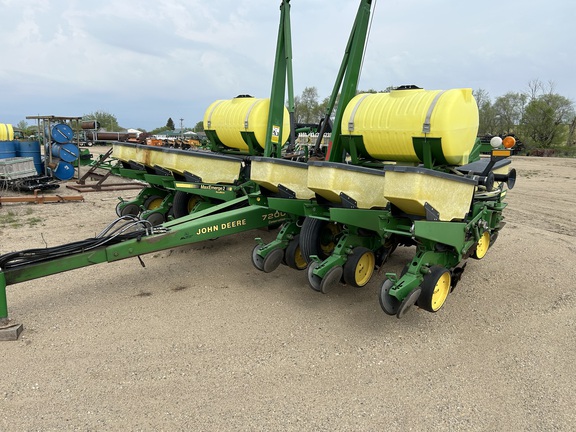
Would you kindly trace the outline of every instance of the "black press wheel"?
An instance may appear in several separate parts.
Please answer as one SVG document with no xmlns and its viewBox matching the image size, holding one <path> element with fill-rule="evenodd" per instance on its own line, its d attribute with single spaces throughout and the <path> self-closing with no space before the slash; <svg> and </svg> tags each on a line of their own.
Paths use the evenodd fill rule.
<svg viewBox="0 0 576 432">
<path fill-rule="evenodd" d="M 418 306 L 421 308 L 430 312 L 437 312 L 444 304 L 451 289 L 451 275 L 449 270 L 444 267 L 437 265 L 430 267 L 430 273 L 424 276 L 421 286 L 422 291 L 418 300 Z"/>
<path fill-rule="evenodd" d="M 173 208 L 174 218 L 178 218 L 189 215 L 197 204 L 202 201 L 202 197 L 196 195 L 181 191 L 177 191 L 174 195 L 173 202 Z"/>
<path fill-rule="evenodd" d="M 363 287 L 369 282 L 373 274 L 375 266 L 375 256 L 373 252 L 367 248 L 363 247 L 357 247 L 353 249 L 352 254 L 348 257 L 343 269 L 343 273 L 344 281 L 348 284 L 355 287 Z"/>
<path fill-rule="evenodd" d="M 162 205 L 164 198 L 158 195 L 151 195 L 144 201 L 143 206 L 145 210 L 154 210 L 158 208 Z"/>
<path fill-rule="evenodd" d="M 304 258 L 302 254 L 299 239 L 299 235 L 297 235 L 289 242 L 284 254 L 284 260 L 286 264 L 291 268 L 298 270 L 305 270 L 308 264 Z"/>
<path fill-rule="evenodd" d="M 300 246 L 302 255 L 308 264 L 311 262 L 311 256 L 316 255 L 322 260 L 328 258 L 333 251 L 339 239 L 342 232 L 342 226 L 337 223 L 329 221 L 307 217 L 304 221 L 302 227 L 300 234 Z"/>
<path fill-rule="evenodd" d="M 472 257 L 479 260 L 483 258 L 486 254 L 490 246 L 491 240 L 490 232 L 485 230 L 482 234 L 472 255 Z"/>
</svg>

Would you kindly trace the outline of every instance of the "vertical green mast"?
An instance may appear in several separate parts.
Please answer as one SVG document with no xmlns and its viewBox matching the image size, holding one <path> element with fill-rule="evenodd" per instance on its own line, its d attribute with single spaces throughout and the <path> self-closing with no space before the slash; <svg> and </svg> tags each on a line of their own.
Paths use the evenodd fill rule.
<svg viewBox="0 0 576 432">
<path fill-rule="evenodd" d="M 293 83 L 292 60 L 291 32 L 290 19 L 290 0 L 282 0 L 280 7 L 281 15 L 277 41 L 276 53 L 273 76 L 270 100 L 270 107 L 264 153 L 264 157 L 280 157 L 282 145 L 281 139 L 284 114 L 284 100 L 287 82 L 288 88 L 288 110 L 290 114 L 290 123 L 291 127 L 290 136 L 291 143 L 294 139 L 294 106 Z"/>
<path fill-rule="evenodd" d="M 361 0 L 360 4 L 346 48 L 343 60 L 330 99 L 329 104 L 315 151 L 317 153 L 319 149 L 319 144 L 325 128 L 328 123 L 340 91 L 340 97 L 331 136 L 331 143 L 328 150 L 327 159 L 333 162 L 342 162 L 343 150 L 341 136 L 341 122 L 344 110 L 349 102 L 356 94 L 362 63 L 368 30 L 372 0 Z"/>
</svg>

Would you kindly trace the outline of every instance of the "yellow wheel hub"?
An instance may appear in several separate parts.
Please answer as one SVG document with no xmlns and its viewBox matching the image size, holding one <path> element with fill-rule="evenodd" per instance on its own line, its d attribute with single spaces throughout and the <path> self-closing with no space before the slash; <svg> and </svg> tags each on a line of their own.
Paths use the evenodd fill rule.
<svg viewBox="0 0 576 432">
<path fill-rule="evenodd" d="M 374 270 L 375 264 L 375 257 L 373 253 L 367 250 L 359 259 L 355 269 L 355 280 L 358 286 L 363 286 L 367 284 L 372 276 Z"/>
<path fill-rule="evenodd" d="M 451 279 L 450 272 L 446 271 L 446 272 L 442 274 L 435 285 L 431 300 L 431 308 L 435 311 L 439 310 L 445 302 L 446 299 L 450 291 Z"/>
<path fill-rule="evenodd" d="M 195 195 L 188 200 L 187 209 L 188 209 L 188 213 L 191 213 L 194 208 L 196 205 L 200 200 L 199 196 Z"/>
<path fill-rule="evenodd" d="M 486 254 L 488 250 L 490 243 L 490 235 L 489 231 L 485 231 L 481 236 L 478 242 L 475 253 L 476 258 L 480 259 L 484 257 Z"/>
<path fill-rule="evenodd" d="M 148 205 L 148 210 L 152 210 L 156 209 L 160 207 L 163 201 L 163 198 L 159 198 L 152 200 Z"/>
<path fill-rule="evenodd" d="M 302 257 L 301 248 L 297 246 L 294 256 L 294 262 L 296 265 L 298 269 L 304 269 L 307 267 L 307 263 L 303 256 Z"/>
<path fill-rule="evenodd" d="M 341 229 L 340 225 L 334 223 L 330 223 L 324 227 L 320 235 L 320 245 L 321 249 L 326 255 L 330 255 L 334 249 L 336 245 L 335 240 L 340 233 Z"/>
</svg>

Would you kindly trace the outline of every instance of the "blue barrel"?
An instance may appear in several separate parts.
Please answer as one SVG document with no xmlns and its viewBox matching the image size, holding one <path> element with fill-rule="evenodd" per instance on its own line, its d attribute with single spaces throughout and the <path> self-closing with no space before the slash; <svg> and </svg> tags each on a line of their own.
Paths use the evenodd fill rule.
<svg viewBox="0 0 576 432">
<path fill-rule="evenodd" d="M 51 132 L 51 136 L 54 141 L 58 143 L 65 143 L 69 142 L 73 140 L 74 134 L 72 129 L 68 124 L 60 123 L 53 126 Z"/>
<path fill-rule="evenodd" d="M 43 174 L 42 158 L 41 153 L 41 149 L 39 141 L 22 141 L 17 143 L 16 150 L 17 156 L 24 157 L 32 157 L 34 162 L 35 167 L 38 174 Z"/>
<path fill-rule="evenodd" d="M 74 168 L 72 164 L 61 160 L 57 163 L 56 167 L 50 170 L 54 177 L 60 180 L 70 180 L 74 175 Z"/>
<path fill-rule="evenodd" d="M 12 158 L 16 157 L 16 153 L 15 142 L 11 140 L 9 141 L 0 141 L 0 159 L 3 159 Z"/>
<path fill-rule="evenodd" d="M 79 156 L 79 149 L 75 144 L 69 143 L 60 144 L 54 143 L 52 146 L 52 154 L 53 156 L 62 160 L 66 162 L 74 162 Z"/>
</svg>

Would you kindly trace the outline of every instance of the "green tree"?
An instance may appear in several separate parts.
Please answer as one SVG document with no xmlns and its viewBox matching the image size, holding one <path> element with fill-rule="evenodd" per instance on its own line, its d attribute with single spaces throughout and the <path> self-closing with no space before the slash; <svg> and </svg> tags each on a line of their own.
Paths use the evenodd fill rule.
<svg viewBox="0 0 576 432">
<path fill-rule="evenodd" d="M 101 128 L 107 131 L 112 132 L 116 132 L 124 130 L 118 123 L 116 116 L 110 113 L 103 111 L 94 111 L 94 112 L 83 115 L 82 120 L 85 121 L 91 120 L 89 121 L 95 120 L 99 123 Z"/>
<path fill-rule="evenodd" d="M 513 92 L 509 92 L 504 95 L 497 98 L 493 105 L 495 125 L 496 129 L 495 134 L 505 134 L 517 132 L 516 127 L 521 123 L 528 98 L 528 95 L 524 93 Z"/>
<path fill-rule="evenodd" d="M 152 130 L 149 132 L 151 135 L 155 135 L 162 134 L 171 130 L 166 126 L 161 126 L 163 127 L 156 128 Z"/>
<path fill-rule="evenodd" d="M 295 96 L 294 100 L 295 108 L 295 118 L 298 123 L 314 123 L 319 122 L 320 118 L 324 117 L 324 113 L 318 100 L 318 92 L 316 87 L 306 87 L 300 96 Z"/>
<path fill-rule="evenodd" d="M 574 117 L 574 108 L 571 101 L 563 96 L 555 93 L 548 93 L 539 95 L 530 101 L 527 106 L 522 121 L 522 132 L 524 136 L 530 140 L 533 145 L 545 148 L 566 143 L 567 137 L 569 140 L 569 129 Z"/>
<path fill-rule="evenodd" d="M 167 119 L 166 128 L 173 131 L 174 129 L 175 131 L 175 126 L 174 122 L 171 117 Z"/>
<path fill-rule="evenodd" d="M 479 122 L 478 135 L 494 135 L 500 133 L 498 129 L 498 121 L 497 115 L 488 92 L 482 89 L 472 91 L 477 103 L 479 111 Z"/>
<path fill-rule="evenodd" d="M 200 122 L 197 122 L 193 129 L 194 132 L 203 132 L 204 130 L 204 125 L 203 121 L 198 121 Z"/>
</svg>

